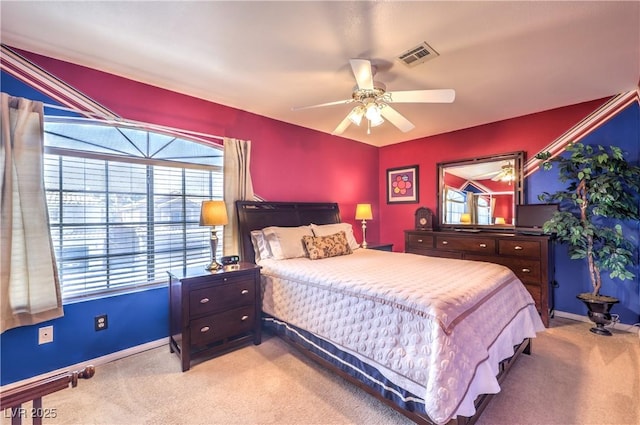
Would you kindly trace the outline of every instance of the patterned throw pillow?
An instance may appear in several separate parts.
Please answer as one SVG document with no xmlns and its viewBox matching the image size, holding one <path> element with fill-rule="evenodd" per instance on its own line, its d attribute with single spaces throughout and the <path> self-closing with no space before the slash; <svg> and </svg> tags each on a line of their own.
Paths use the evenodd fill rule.
<svg viewBox="0 0 640 425">
<path fill-rule="evenodd" d="M 308 255 L 311 260 L 320 259 L 344 255 L 351 254 L 352 251 L 347 241 L 346 232 L 342 231 L 331 235 L 315 237 L 313 236 L 303 236 L 303 241 L 305 245 Z"/>
</svg>

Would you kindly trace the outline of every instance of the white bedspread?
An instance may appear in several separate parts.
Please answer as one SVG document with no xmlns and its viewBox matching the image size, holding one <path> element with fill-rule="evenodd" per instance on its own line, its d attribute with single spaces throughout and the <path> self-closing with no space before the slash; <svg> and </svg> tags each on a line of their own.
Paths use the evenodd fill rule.
<svg viewBox="0 0 640 425">
<path fill-rule="evenodd" d="M 470 416 L 476 411 L 472 404 L 478 394 L 499 392 L 497 380 L 498 362 L 512 355 L 514 345 L 544 329 L 531 297 L 517 277 L 506 267 L 489 263 L 446 259 L 372 250 L 358 249 L 351 255 L 318 260 L 303 258 L 261 261 L 263 281 L 263 310 L 269 314 L 331 341 L 379 368 L 390 380 L 424 398 L 426 412 L 435 423 L 444 423 L 457 415 Z"/>
</svg>

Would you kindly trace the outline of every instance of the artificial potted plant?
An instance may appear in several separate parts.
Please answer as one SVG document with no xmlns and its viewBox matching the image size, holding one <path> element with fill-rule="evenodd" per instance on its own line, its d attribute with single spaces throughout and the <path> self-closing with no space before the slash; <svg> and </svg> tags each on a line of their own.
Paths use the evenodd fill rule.
<svg viewBox="0 0 640 425">
<path fill-rule="evenodd" d="M 611 323 L 610 307 L 619 302 L 617 298 L 600 294 L 601 274 L 607 270 L 611 279 L 632 280 L 636 277 L 630 269 L 635 262 L 634 246 L 623 232 L 620 222 L 639 219 L 638 205 L 640 193 L 640 167 L 630 164 L 626 161 L 620 148 L 613 146 L 594 146 L 575 143 L 567 147 L 567 154 L 554 157 L 548 152 L 539 153 L 536 158 L 542 160 L 545 171 L 551 169 L 554 165 L 558 167 L 560 181 L 568 184 L 566 188 L 553 193 L 544 192 L 538 197 L 541 201 L 559 203 L 559 210 L 543 225 L 543 232 L 554 235 L 559 242 L 567 245 L 571 259 L 586 259 L 593 292 L 577 294 L 577 297 L 587 305 L 589 318 L 597 325 L 591 331 L 600 335 L 612 335 L 604 326 Z"/>
</svg>

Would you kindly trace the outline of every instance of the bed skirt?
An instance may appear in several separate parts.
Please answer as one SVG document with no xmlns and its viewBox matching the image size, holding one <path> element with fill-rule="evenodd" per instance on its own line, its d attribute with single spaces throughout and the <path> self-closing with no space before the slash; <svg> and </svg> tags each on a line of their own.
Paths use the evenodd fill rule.
<svg viewBox="0 0 640 425">
<path fill-rule="evenodd" d="M 433 425 L 434 423 L 425 412 L 423 399 L 389 380 L 377 369 L 354 356 L 340 349 L 330 342 L 311 333 L 272 316 L 264 315 L 262 319 L 264 329 L 280 337 L 300 350 L 304 354 L 365 391 L 401 413 L 418 424 Z M 474 423 L 495 394 L 482 394 L 475 400 L 476 414 L 471 417 L 458 416 L 448 422 L 447 425 L 468 425 Z M 514 347 L 514 355 L 500 363 L 497 378 L 501 382 L 519 355 L 523 353 L 530 354 L 531 344 L 530 338 L 526 338 L 522 343 Z"/>
</svg>

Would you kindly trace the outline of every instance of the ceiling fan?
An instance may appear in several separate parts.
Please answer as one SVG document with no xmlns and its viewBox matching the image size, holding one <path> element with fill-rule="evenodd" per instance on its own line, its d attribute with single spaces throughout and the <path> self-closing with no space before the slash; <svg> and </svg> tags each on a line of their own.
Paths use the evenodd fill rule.
<svg viewBox="0 0 640 425">
<path fill-rule="evenodd" d="M 416 127 L 411 122 L 389 105 L 393 103 L 452 103 L 455 98 L 455 90 L 451 89 L 418 90 L 400 91 L 387 91 L 385 85 L 374 80 L 375 68 L 368 59 L 351 59 L 350 64 L 357 83 L 353 90 L 351 99 L 342 100 L 309 106 L 292 108 L 292 110 L 298 110 L 344 104 L 355 103 L 354 107 L 351 111 L 334 130 L 332 134 L 336 135 L 341 134 L 353 123 L 359 126 L 363 118 L 366 118 L 367 126 L 367 134 L 370 134 L 371 128 L 383 124 L 385 119 L 403 132 L 407 132 Z"/>
<path fill-rule="evenodd" d="M 515 180 L 515 170 L 513 164 L 507 163 L 501 167 L 501 169 L 495 176 L 491 178 L 492 181 L 496 181 L 511 182 Z"/>
</svg>

